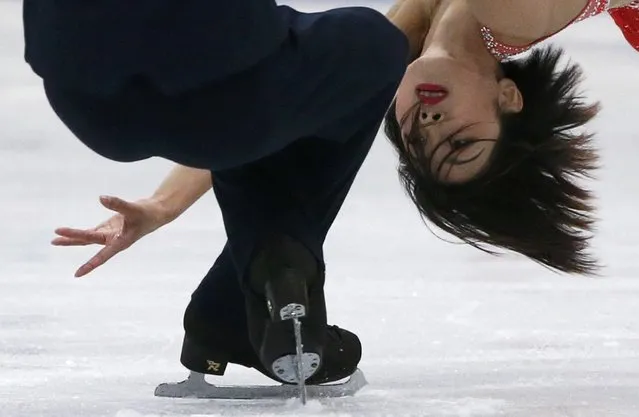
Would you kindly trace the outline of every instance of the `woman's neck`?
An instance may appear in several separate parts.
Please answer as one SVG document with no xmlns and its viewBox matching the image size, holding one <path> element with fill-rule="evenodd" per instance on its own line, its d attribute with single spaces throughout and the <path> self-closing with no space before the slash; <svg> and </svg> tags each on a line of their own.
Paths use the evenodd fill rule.
<svg viewBox="0 0 639 417">
<path fill-rule="evenodd" d="M 481 26 L 468 9 L 465 1 L 453 0 L 444 0 L 441 6 L 435 15 L 431 26 L 422 48 L 421 56 L 446 56 L 461 62 L 466 66 L 480 72 L 495 73 L 499 63 L 488 51 L 481 35 Z"/>
<path fill-rule="evenodd" d="M 396 0 L 396 2 L 386 15 L 388 19 L 404 33 L 409 40 L 411 61 L 415 59 L 420 55 L 424 41 L 430 30 L 433 18 L 440 5 L 444 0 Z"/>
</svg>

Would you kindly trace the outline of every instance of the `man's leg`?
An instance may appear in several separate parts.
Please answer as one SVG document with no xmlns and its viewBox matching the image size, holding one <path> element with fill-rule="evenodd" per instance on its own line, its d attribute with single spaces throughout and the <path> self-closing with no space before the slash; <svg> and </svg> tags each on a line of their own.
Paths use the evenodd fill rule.
<svg viewBox="0 0 639 417">
<path fill-rule="evenodd" d="M 242 72 L 175 95 L 166 94 L 143 74 L 130 80 L 111 95 L 103 96 L 45 80 L 45 90 L 51 106 L 63 123 L 88 147 L 107 158 L 123 162 L 129 162 L 152 157 L 163 157 L 183 165 L 218 171 L 245 166 L 279 152 L 303 137 L 317 136 L 332 123 L 350 117 L 347 125 L 360 128 L 362 120 L 352 117 L 354 110 L 366 106 L 390 84 L 398 84 L 405 70 L 408 58 L 408 44 L 404 35 L 379 13 L 367 8 L 341 8 L 324 12 L 305 14 L 282 6 L 281 17 L 289 22 L 289 35 L 281 47 L 253 67 Z M 329 136 L 334 140 L 346 140 L 356 132 Z"/>
<path fill-rule="evenodd" d="M 289 265 L 306 256 L 304 250 L 313 258 L 321 276 L 310 290 L 310 314 L 304 326 L 306 337 L 311 337 L 327 325 L 323 291 L 324 263 L 322 245 L 331 226 L 379 129 L 381 117 L 393 95 L 395 85 L 390 86 L 367 105 L 352 113 L 351 117 L 358 121 L 359 131 L 351 132 L 350 117 L 328 126 L 322 134 L 327 136 L 302 139 L 277 154 L 241 168 L 213 173 L 215 192 L 222 211 L 229 241 L 229 250 L 246 297 L 255 302 L 247 302 L 250 333 L 253 346 L 260 354 L 265 367 L 270 367 L 264 355 L 264 339 L 270 325 L 265 301 L 254 301 L 255 289 L 250 286 L 250 278 L 257 259 L 281 256 Z M 305 345 L 326 343 L 323 338 L 318 337 Z M 348 133 L 353 136 L 340 140 L 328 135 L 341 135 Z M 268 269 L 273 266 L 266 261 L 256 269 Z M 285 249 L 274 256 L 278 245 Z M 281 235 L 286 237 L 282 244 Z"/>
<path fill-rule="evenodd" d="M 272 236 L 287 236 L 300 244 L 315 261 L 319 271 L 314 299 L 319 316 L 314 330 L 325 328 L 323 297 L 323 264 L 322 243 L 366 154 L 404 70 L 407 53 L 406 39 L 377 12 L 361 9 L 342 9 L 310 15 L 291 13 L 291 35 L 281 49 L 252 69 L 201 89 L 177 96 L 165 96 L 146 80 L 133 81 L 118 96 L 102 98 L 52 85 L 46 87 L 53 108 L 74 133 L 95 151 L 113 159 L 128 161 L 159 155 L 183 164 L 214 170 L 214 190 L 221 205 L 229 240 L 229 248 L 238 279 L 245 284 L 251 262 Z M 305 149 L 306 141 L 334 142 L 336 152 L 326 151 L 328 158 L 318 158 L 314 155 L 291 156 L 287 149 Z"/>
<path fill-rule="evenodd" d="M 253 368 L 259 361 L 249 342 L 246 326 L 246 315 L 243 295 L 241 291 L 234 266 L 231 260 L 227 244 L 194 293 L 184 315 L 185 338 L 181 360 L 187 368 L 205 373 L 223 375 L 227 363 L 234 363 Z"/>
<path fill-rule="evenodd" d="M 396 84 L 391 83 L 368 102 L 341 119 L 327 125 L 317 136 L 300 139 L 281 151 L 258 161 L 235 169 L 213 172 L 213 187 L 222 212 L 229 241 L 227 245 L 240 275 L 245 274 L 255 250 L 255 245 L 265 237 L 274 234 L 287 234 L 303 243 L 319 261 L 323 262 L 323 242 L 346 197 L 355 178 L 369 151 L 380 127 L 382 118 L 395 92 Z"/>
</svg>

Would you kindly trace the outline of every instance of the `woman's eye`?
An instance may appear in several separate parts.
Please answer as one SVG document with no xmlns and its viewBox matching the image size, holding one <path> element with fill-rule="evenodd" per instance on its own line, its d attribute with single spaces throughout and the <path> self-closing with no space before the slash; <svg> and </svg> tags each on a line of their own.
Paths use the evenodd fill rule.
<svg viewBox="0 0 639 417">
<path fill-rule="evenodd" d="M 451 147 L 455 150 L 457 150 L 462 149 L 468 146 L 472 143 L 472 141 L 467 139 L 456 139 L 451 142 Z"/>
</svg>

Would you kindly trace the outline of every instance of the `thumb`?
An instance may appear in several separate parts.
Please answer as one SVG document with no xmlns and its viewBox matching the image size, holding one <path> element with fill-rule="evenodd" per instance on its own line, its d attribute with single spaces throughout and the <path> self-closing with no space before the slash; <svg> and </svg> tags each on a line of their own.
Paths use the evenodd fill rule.
<svg viewBox="0 0 639 417">
<path fill-rule="evenodd" d="M 123 214 L 131 213 L 134 209 L 132 203 L 128 202 L 117 197 L 111 196 L 100 196 L 100 201 L 103 206 L 108 209 Z"/>
</svg>

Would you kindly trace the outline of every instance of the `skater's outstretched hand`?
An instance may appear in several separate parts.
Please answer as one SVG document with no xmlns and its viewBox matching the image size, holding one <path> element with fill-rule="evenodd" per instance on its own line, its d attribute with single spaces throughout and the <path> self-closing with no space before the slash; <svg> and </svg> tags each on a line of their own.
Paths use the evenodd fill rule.
<svg viewBox="0 0 639 417">
<path fill-rule="evenodd" d="M 143 237 L 180 216 L 212 187 L 212 176 L 210 171 L 176 165 L 164 179 L 151 198 L 139 200 L 135 202 L 128 202 L 116 197 L 106 196 L 100 197 L 100 201 L 103 206 L 118 213 L 106 221 L 91 229 L 58 228 L 54 231 L 59 237 L 53 240 L 52 244 L 56 246 L 82 246 L 97 244 L 105 246 L 98 253 L 76 271 L 75 276 L 80 277 L 89 273 Z"/>
<path fill-rule="evenodd" d="M 118 213 L 94 228 L 85 230 L 65 227 L 56 229 L 55 233 L 59 236 L 51 242 L 56 246 L 84 246 L 96 244 L 105 246 L 98 253 L 76 271 L 75 277 L 81 277 L 89 273 L 146 235 L 154 231 L 171 220 L 166 214 L 163 206 L 153 199 L 146 199 L 133 202 L 128 202 L 116 197 L 102 196 L 99 200 L 103 206 Z"/>
</svg>

